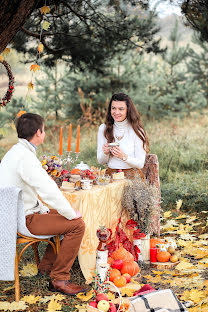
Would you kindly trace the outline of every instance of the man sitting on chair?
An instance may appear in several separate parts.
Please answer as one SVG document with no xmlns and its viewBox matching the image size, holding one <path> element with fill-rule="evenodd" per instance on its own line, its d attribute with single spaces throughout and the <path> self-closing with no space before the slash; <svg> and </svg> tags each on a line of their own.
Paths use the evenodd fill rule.
<svg viewBox="0 0 208 312">
<path fill-rule="evenodd" d="M 22 189 L 26 221 L 26 225 L 30 232 L 35 235 L 64 235 L 60 248 L 60 253 L 56 257 L 50 244 L 47 247 L 38 269 L 42 273 L 46 273 L 50 274 L 51 282 L 51 290 L 59 291 L 65 294 L 74 295 L 85 290 L 83 287 L 69 282 L 70 274 L 69 272 L 77 255 L 85 229 L 85 224 L 79 211 L 74 211 L 55 183 L 49 176 L 42 166 L 36 155 L 37 146 L 43 143 L 45 135 L 44 128 L 44 120 L 40 115 L 29 113 L 24 113 L 17 121 L 16 126 L 19 142 L 12 147 L 5 155 L 0 164 L 0 186 L 15 186 Z M 50 210 L 41 203 L 38 199 L 38 195 L 48 205 L 53 209 Z"/>
</svg>

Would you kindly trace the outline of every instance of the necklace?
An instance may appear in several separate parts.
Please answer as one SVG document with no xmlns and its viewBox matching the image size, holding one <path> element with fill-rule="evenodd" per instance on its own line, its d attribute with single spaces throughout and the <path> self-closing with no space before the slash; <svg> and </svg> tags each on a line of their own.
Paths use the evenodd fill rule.
<svg viewBox="0 0 208 312">
<path fill-rule="evenodd" d="M 122 136 L 117 136 L 115 135 L 116 140 L 119 141 L 123 138 L 125 133 L 124 132 Z"/>
</svg>

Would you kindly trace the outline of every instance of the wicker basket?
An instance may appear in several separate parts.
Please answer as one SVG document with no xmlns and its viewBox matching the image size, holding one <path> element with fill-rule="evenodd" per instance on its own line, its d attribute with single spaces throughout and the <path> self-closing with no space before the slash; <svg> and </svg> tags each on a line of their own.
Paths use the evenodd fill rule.
<svg viewBox="0 0 208 312">
<path fill-rule="evenodd" d="M 116 291 L 119 295 L 119 299 L 118 297 L 119 301 L 118 303 L 119 305 L 117 311 L 118 312 L 120 308 L 122 301 L 122 297 L 119 289 L 110 281 L 106 281 L 105 284 L 109 284 L 114 287 Z M 103 312 L 103 311 L 88 305 L 87 307 L 87 311 L 90 312 Z"/>
</svg>

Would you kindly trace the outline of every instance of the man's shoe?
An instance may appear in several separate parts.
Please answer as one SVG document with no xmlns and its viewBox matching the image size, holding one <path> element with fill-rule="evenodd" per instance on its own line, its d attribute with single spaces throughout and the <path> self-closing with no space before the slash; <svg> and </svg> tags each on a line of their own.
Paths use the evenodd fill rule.
<svg viewBox="0 0 208 312">
<path fill-rule="evenodd" d="M 75 295 L 81 292 L 85 292 L 87 288 L 85 288 L 79 285 L 68 282 L 70 281 L 62 280 L 51 280 L 49 283 L 49 290 L 51 291 L 60 292 L 67 295 Z"/>
</svg>

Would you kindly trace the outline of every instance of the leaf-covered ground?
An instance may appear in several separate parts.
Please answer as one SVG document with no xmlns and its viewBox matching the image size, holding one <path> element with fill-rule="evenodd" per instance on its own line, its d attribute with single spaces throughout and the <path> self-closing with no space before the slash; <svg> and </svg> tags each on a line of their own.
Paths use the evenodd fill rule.
<svg viewBox="0 0 208 312">
<path fill-rule="evenodd" d="M 189 215 L 180 211 L 180 201 L 174 211 L 166 211 L 163 216 L 161 223 L 161 234 L 162 238 L 174 238 L 178 245 L 178 251 L 181 256 L 180 262 L 176 265 L 174 269 L 164 270 L 158 270 L 147 266 L 141 270 L 142 277 L 141 284 L 148 284 L 157 289 L 164 289 L 168 288 L 172 289 L 180 300 L 190 303 L 189 312 L 208 312 L 208 211 L 202 211 L 199 213 Z M 80 298 L 62 295 L 57 293 L 51 293 L 48 289 L 49 278 L 46 276 L 42 277 L 34 276 L 37 272 L 37 266 L 30 262 L 31 254 L 26 254 L 23 258 L 22 262 L 23 266 L 20 271 L 21 301 L 18 303 L 14 302 L 14 286 L 12 282 L 1 282 L 0 287 L 0 311 L 15 311 L 40 312 L 73 311 L 77 309 L 85 311 L 86 299 L 90 300 L 93 294 L 88 292 L 88 295 Z M 72 276 L 73 282 L 84 283 L 84 279 L 79 267 L 77 259 L 72 267 Z M 123 292 L 124 297 L 126 292 Z"/>
</svg>

